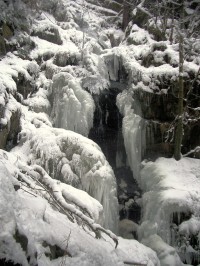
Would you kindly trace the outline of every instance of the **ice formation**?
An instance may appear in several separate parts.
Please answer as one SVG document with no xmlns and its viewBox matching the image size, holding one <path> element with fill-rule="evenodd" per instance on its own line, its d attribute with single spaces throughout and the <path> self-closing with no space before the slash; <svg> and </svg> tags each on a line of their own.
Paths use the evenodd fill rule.
<svg viewBox="0 0 200 266">
<path fill-rule="evenodd" d="M 120 60 L 120 58 L 117 54 L 117 51 L 115 52 L 116 51 L 112 49 L 109 53 L 109 49 L 104 56 L 103 54 L 103 57 L 105 61 L 110 80 L 113 81 L 117 81 L 119 78 Z"/>
<path fill-rule="evenodd" d="M 138 180 L 140 173 L 140 164 L 144 153 L 145 145 L 145 124 L 144 119 L 139 115 L 141 115 L 138 108 L 137 104 L 128 91 L 123 91 L 122 93 L 118 95 L 117 100 L 117 104 L 120 111 L 123 115 L 124 116 L 123 121 L 123 134 L 125 147 L 129 164 L 136 180 Z"/>
<path fill-rule="evenodd" d="M 0 215 L 1 219 L 0 232 L 0 257 L 25 266 L 32 264 L 45 265 L 53 265 L 57 266 L 62 264 L 79 266 L 84 264 L 91 266 L 95 265 L 120 266 L 124 265 L 123 261 L 135 261 L 139 263 L 147 261 L 149 266 L 160 266 L 155 253 L 150 249 L 135 241 L 127 242 L 121 238 L 117 249 L 115 251 L 113 242 L 105 235 L 106 241 L 103 239 L 95 239 L 93 234 L 81 229 L 80 224 L 70 222 L 65 215 L 57 210 L 54 205 L 50 205 L 49 195 L 45 195 L 45 191 L 38 185 L 34 184 L 30 177 L 37 178 L 36 172 L 27 170 L 32 168 L 11 153 L 0 150 Z M 47 177 L 48 183 L 53 185 L 55 190 L 54 192 L 58 197 L 59 191 L 66 194 L 72 203 L 74 199 L 74 205 L 81 204 L 83 209 L 87 209 L 93 218 L 97 219 L 101 216 L 102 208 L 100 204 L 86 193 Z"/>
<path fill-rule="evenodd" d="M 144 243 L 156 251 L 160 259 L 157 247 L 153 247 L 153 238 L 155 238 L 154 242 L 162 242 L 164 243 L 159 245 L 162 247 L 162 252 L 174 254 L 178 253 L 182 260 L 190 264 L 194 261 L 199 262 L 199 242 L 198 238 L 199 230 L 200 229 L 198 220 L 199 214 L 199 204 L 200 196 L 199 192 L 200 180 L 199 181 L 200 173 L 200 163 L 198 159 L 184 158 L 177 162 L 174 159 L 160 158 L 153 162 L 142 163 L 144 167 L 141 172 L 141 178 L 139 182 L 144 192 L 143 197 L 143 222 L 140 229 L 141 234 L 140 238 L 146 239 Z M 181 262 L 175 262 L 171 265 L 181 265 Z M 171 244 L 174 248 L 167 246 Z M 167 250 L 171 249 L 172 253 L 167 251 Z M 161 240 L 157 235 L 163 239 Z M 165 257 L 167 261 L 169 258 Z"/>
<path fill-rule="evenodd" d="M 21 134 L 21 141 L 17 147 L 12 150 L 15 153 L 28 162 L 32 164 L 36 163 L 42 166 L 52 177 L 84 190 L 99 201 L 103 205 L 104 211 L 104 220 L 103 225 L 117 233 L 118 223 L 118 204 L 116 196 L 116 183 L 113 171 L 109 165 L 97 144 L 90 140 L 74 132 L 50 127 L 49 125 L 45 123 L 45 118 L 38 115 L 35 117 L 34 113 L 27 112 L 23 126 L 24 130 Z"/>
<path fill-rule="evenodd" d="M 60 128 L 64 128 L 70 130 L 72 130 L 85 136 L 88 136 L 89 131 L 93 124 L 94 103 L 92 98 L 90 94 L 82 89 L 80 85 L 70 74 L 61 72 L 53 77 L 52 94 L 51 96 L 53 100 L 52 105 L 51 118 L 52 116 L 54 126 Z"/>
</svg>

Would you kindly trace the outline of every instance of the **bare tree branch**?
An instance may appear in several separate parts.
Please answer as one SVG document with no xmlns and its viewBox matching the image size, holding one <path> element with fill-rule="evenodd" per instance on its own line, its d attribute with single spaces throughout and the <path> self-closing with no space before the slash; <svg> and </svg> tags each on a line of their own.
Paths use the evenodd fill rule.
<svg viewBox="0 0 200 266">
<path fill-rule="evenodd" d="M 195 149 L 191 150 L 190 151 L 183 155 L 183 157 L 187 157 L 189 155 L 193 153 L 200 152 L 200 146 L 196 146 L 198 147 L 195 147 Z"/>
</svg>

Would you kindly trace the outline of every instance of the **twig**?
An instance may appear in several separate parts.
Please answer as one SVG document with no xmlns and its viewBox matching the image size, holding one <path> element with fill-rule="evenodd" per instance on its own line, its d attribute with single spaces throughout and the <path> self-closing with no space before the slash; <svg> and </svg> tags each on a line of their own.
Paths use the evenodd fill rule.
<svg viewBox="0 0 200 266">
<path fill-rule="evenodd" d="M 187 153 L 182 156 L 185 157 L 186 157 L 191 154 L 196 152 L 200 152 L 200 146 L 196 146 L 198 147 L 195 147 L 195 149 L 191 150 Z"/>
<path fill-rule="evenodd" d="M 126 262 L 122 262 L 127 265 L 138 266 L 147 266 L 147 264 L 143 264 L 141 263 L 130 261 L 131 262 L 128 261 L 124 261 Z"/>
<path fill-rule="evenodd" d="M 35 197 L 37 197 L 37 195 L 35 195 L 32 193 L 26 190 L 21 187 L 20 189 L 31 195 Z"/>
</svg>

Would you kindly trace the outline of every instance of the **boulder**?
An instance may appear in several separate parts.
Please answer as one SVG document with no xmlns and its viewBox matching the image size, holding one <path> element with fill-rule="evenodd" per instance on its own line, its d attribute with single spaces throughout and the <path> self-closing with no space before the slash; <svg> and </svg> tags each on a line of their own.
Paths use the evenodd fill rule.
<svg viewBox="0 0 200 266">
<path fill-rule="evenodd" d="M 0 124 L 0 149 L 5 149 L 9 150 L 11 148 L 17 143 L 18 135 L 21 129 L 20 120 L 21 113 L 19 109 L 15 109 L 17 110 L 13 110 L 11 115 L 10 119 L 6 125 Z"/>
</svg>

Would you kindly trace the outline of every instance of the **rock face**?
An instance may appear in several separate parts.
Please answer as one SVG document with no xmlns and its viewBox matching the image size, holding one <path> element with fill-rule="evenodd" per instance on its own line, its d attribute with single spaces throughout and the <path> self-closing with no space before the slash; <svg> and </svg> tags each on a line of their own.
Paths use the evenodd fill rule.
<svg viewBox="0 0 200 266">
<path fill-rule="evenodd" d="M 146 122 L 146 148 L 145 157 L 150 157 L 156 158 L 162 156 L 171 157 L 173 154 L 173 138 L 177 108 L 178 106 L 177 99 L 171 91 L 167 94 L 154 94 L 147 92 L 135 92 L 134 98 L 140 103 L 142 115 Z M 200 129 L 199 112 L 197 109 L 196 112 L 187 112 L 188 117 L 185 117 L 183 123 L 184 132 L 182 146 L 182 154 L 186 153 L 198 146 L 200 142 Z M 194 155 L 194 157 L 199 158 L 199 154 L 197 151 Z M 191 119 L 188 119 L 190 115 Z"/>
<path fill-rule="evenodd" d="M 143 118 L 145 124 L 146 136 L 145 153 L 143 153 L 142 159 L 147 158 L 155 159 L 161 156 L 169 157 L 173 156 L 174 144 L 174 131 L 175 133 L 178 105 L 179 83 L 179 57 L 177 45 L 170 45 L 163 41 L 152 41 L 148 31 L 141 29 L 136 25 L 130 25 L 130 32 L 126 39 L 126 43 L 130 48 L 125 47 L 124 51 L 119 49 L 113 56 L 113 58 L 119 58 L 118 65 L 123 64 L 127 79 L 127 94 L 122 102 L 126 105 L 130 100 L 130 110 Z M 200 98 L 198 77 L 199 73 L 198 67 L 195 63 L 194 56 L 184 61 L 184 96 L 183 103 L 184 107 L 183 118 L 183 129 L 182 154 L 187 154 L 200 145 L 199 136 L 200 134 L 199 105 L 200 107 L 199 96 Z M 199 151 L 189 153 L 196 158 L 200 158 Z M 128 117 L 130 112 L 126 114 L 122 111 L 123 115 Z M 119 77 L 115 80 L 120 80 L 118 71 L 115 71 Z M 111 66 L 111 69 L 116 69 Z"/>
<path fill-rule="evenodd" d="M 35 85 L 31 80 L 27 80 L 20 72 L 16 81 L 17 87 L 17 89 L 18 93 L 22 95 L 24 100 L 25 99 L 26 99 L 30 93 L 32 93 L 34 90 Z"/>
<path fill-rule="evenodd" d="M 12 146 L 17 144 L 18 133 L 21 131 L 20 120 L 21 113 L 19 109 L 15 109 L 17 110 L 13 110 L 9 121 L 6 125 L 0 124 L 0 149 L 4 149 L 6 148 L 9 150 Z M 2 113 L 1 116 L 2 118 Z"/>
<path fill-rule="evenodd" d="M 4 56 L 6 54 L 7 46 L 6 48 L 7 44 L 6 46 L 6 40 L 8 40 L 13 36 L 13 32 L 9 26 L 5 23 L 1 23 L 0 21 L 0 56 Z"/>
</svg>

